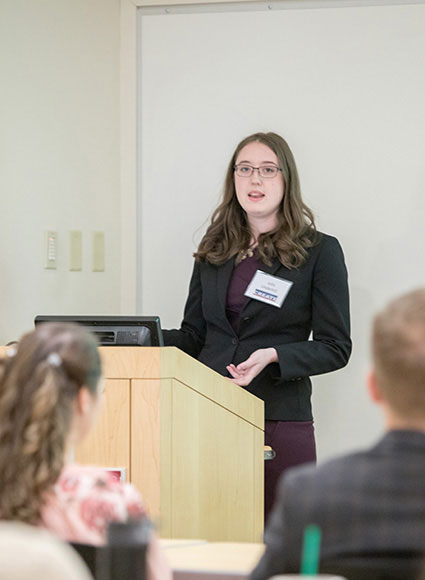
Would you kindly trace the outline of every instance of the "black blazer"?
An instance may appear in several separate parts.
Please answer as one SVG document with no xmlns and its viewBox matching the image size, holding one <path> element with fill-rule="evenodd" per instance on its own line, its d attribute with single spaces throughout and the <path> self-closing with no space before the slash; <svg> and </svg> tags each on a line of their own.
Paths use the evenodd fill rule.
<svg viewBox="0 0 425 580">
<path fill-rule="evenodd" d="M 309 376 L 329 372 L 342 367 L 348 362 L 351 350 L 347 274 L 342 250 L 338 241 L 330 236 L 321 233 L 318 245 L 310 249 L 307 261 L 298 269 L 288 269 L 276 258 L 271 267 L 263 265 L 263 272 L 294 282 L 281 308 L 249 298 L 241 313 L 239 333 L 235 333 L 226 316 L 226 303 L 227 291 L 234 265 L 234 258 L 219 266 L 204 262 L 195 262 L 181 329 L 164 331 L 164 341 L 166 345 L 174 345 L 223 375 L 228 376 L 226 366 L 231 363 L 238 364 L 248 358 L 258 348 L 274 347 L 278 354 L 279 363 L 269 364 L 246 388 L 265 402 L 265 417 L 269 420 L 311 420 L 311 383 Z"/>
</svg>

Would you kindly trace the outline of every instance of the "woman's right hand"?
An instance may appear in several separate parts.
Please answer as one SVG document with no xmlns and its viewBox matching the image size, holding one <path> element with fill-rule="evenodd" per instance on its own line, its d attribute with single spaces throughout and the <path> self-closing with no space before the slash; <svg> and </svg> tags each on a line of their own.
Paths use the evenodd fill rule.
<svg viewBox="0 0 425 580">
<path fill-rule="evenodd" d="M 263 349 L 259 349 L 255 351 L 244 361 L 238 365 L 231 364 L 226 367 L 233 378 L 229 380 L 240 386 L 247 386 L 268 364 L 278 361 L 277 353 L 275 348 L 265 348 Z"/>
</svg>

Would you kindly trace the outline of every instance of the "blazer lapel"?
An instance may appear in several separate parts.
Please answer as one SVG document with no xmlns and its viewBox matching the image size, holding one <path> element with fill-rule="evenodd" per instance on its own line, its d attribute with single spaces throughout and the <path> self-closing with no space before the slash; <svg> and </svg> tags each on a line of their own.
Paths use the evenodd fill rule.
<svg viewBox="0 0 425 580">
<path fill-rule="evenodd" d="M 273 275 L 275 275 L 278 270 L 282 265 L 279 259 L 275 257 L 272 262 L 271 266 L 269 266 L 265 264 L 262 265 L 261 270 L 268 274 Z"/>
<path fill-rule="evenodd" d="M 224 265 L 217 267 L 217 292 L 218 302 L 222 311 L 224 317 L 227 319 L 226 314 L 226 301 L 228 288 L 231 276 L 233 271 L 234 265 L 235 257 L 228 260 Z"/>
</svg>

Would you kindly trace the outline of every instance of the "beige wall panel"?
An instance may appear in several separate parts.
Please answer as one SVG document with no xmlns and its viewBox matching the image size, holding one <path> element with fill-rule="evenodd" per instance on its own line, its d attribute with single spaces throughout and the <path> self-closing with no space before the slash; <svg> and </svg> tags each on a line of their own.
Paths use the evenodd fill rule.
<svg viewBox="0 0 425 580">
<path fill-rule="evenodd" d="M 171 537 L 172 491 L 172 478 L 173 474 L 172 469 L 172 420 L 173 398 L 173 380 L 169 379 L 161 379 L 161 399 L 160 403 L 161 415 L 160 456 L 161 466 L 160 489 L 160 510 L 161 516 L 157 523 L 161 537 Z"/>
<path fill-rule="evenodd" d="M 172 537 L 204 538 L 212 541 L 220 539 L 224 540 L 252 541 L 258 537 L 258 516 L 254 507 L 255 503 L 256 483 L 253 478 L 255 455 L 254 443 L 259 444 L 259 439 L 254 438 L 254 427 L 249 423 L 228 413 L 225 409 L 174 380 L 173 387 L 173 420 L 172 443 L 173 447 L 172 530 Z"/>
<path fill-rule="evenodd" d="M 141 492 L 150 514 L 162 537 L 171 537 L 171 420 L 172 398 L 171 380 L 132 380 L 131 448 L 132 482 Z"/>
<path fill-rule="evenodd" d="M 81 445 L 76 449 L 75 456 L 77 462 L 84 464 L 96 464 L 111 467 L 125 467 L 127 480 L 131 480 L 130 465 L 130 381 L 110 379 L 105 381 L 105 389 L 103 405 L 95 427 Z"/>
<path fill-rule="evenodd" d="M 199 393 L 224 407 L 233 413 L 244 418 L 264 430 L 264 411 L 263 406 L 258 404 L 259 399 L 200 362 L 187 355 L 175 347 L 166 347 L 161 349 L 161 377 L 176 377 L 184 384 L 196 389 Z"/>
<path fill-rule="evenodd" d="M 236 543 L 232 542 L 220 543 L 197 542 L 187 545 L 181 545 L 178 540 L 168 540 L 160 541 L 161 547 L 164 551 L 172 569 L 180 576 L 204 578 L 243 578 L 247 578 L 254 567 L 264 552 L 264 543 Z"/>
<path fill-rule="evenodd" d="M 200 534 L 199 523 L 201 517 L 199 499 L 200 480 L 199 476 L 200 470 L 200 448 L 198 444 L 200 431 L 199 395 L 182 385 L 177 381 L 173 381 L 172 436 L 172 477 L 171 502 L 172 506 L 171 521 L 171 537 L 203 538 L 210 539 Z"/>
<path fill-rule="evenodd" d="M 105 376 L 112 378 L 158 378 L 165 379 L 176 378 L 181 382 L 208 398 L 215 401 L 233 413 L 242 417 L 264 430 L 264 412 L 263 407 L 255 396 L 234 384 L 202 363 L 184 353 L 175 347 L 147 347 L 143 348 L 137 347 L 100 347 Z"/>
<path fill-rule="evenodd" d="M 131 438 L 132 482 L 141 492 L 153 518 L 158 518 L 160 507 L 160 380 L 131 380 L 132 405 L 131 422 Z"/>
<path fill-rule="evenodd" d="M 157 347 L 124 347 L 100 347 L 99 350 L 101 354 L 104 376 L 112 378 L 158 378 L 160 366 L 161 349 Z"/>
<path fill-rule="evenodd" d="M 254 510 L 254 538 L 250 541 L 263 543 L 264 513 L 264 463 L 257 462 L 253 456 L 254 462 L 253 468 L 254 470 L 254 493 L 256 500 Z M 258 429 L 253 429 L 253 442 L 255 453 L 259 449 L 264 449 L 264 432 Z"/>
</svg>

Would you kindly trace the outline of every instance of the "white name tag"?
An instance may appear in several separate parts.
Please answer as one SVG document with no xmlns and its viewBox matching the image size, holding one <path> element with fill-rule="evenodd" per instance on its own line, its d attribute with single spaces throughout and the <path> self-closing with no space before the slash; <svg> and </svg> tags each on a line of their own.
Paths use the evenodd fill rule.
<svg viewBox="0 0 425 580">
<path fill-rule="evenodd" d="M 284 279 L 276 277 L 259 270 L 257 271 L 249 284 L 245 293 L 245 296 L 280 308 L 282 305 L 293 284 L 294 283 Z"/>
</svg>

